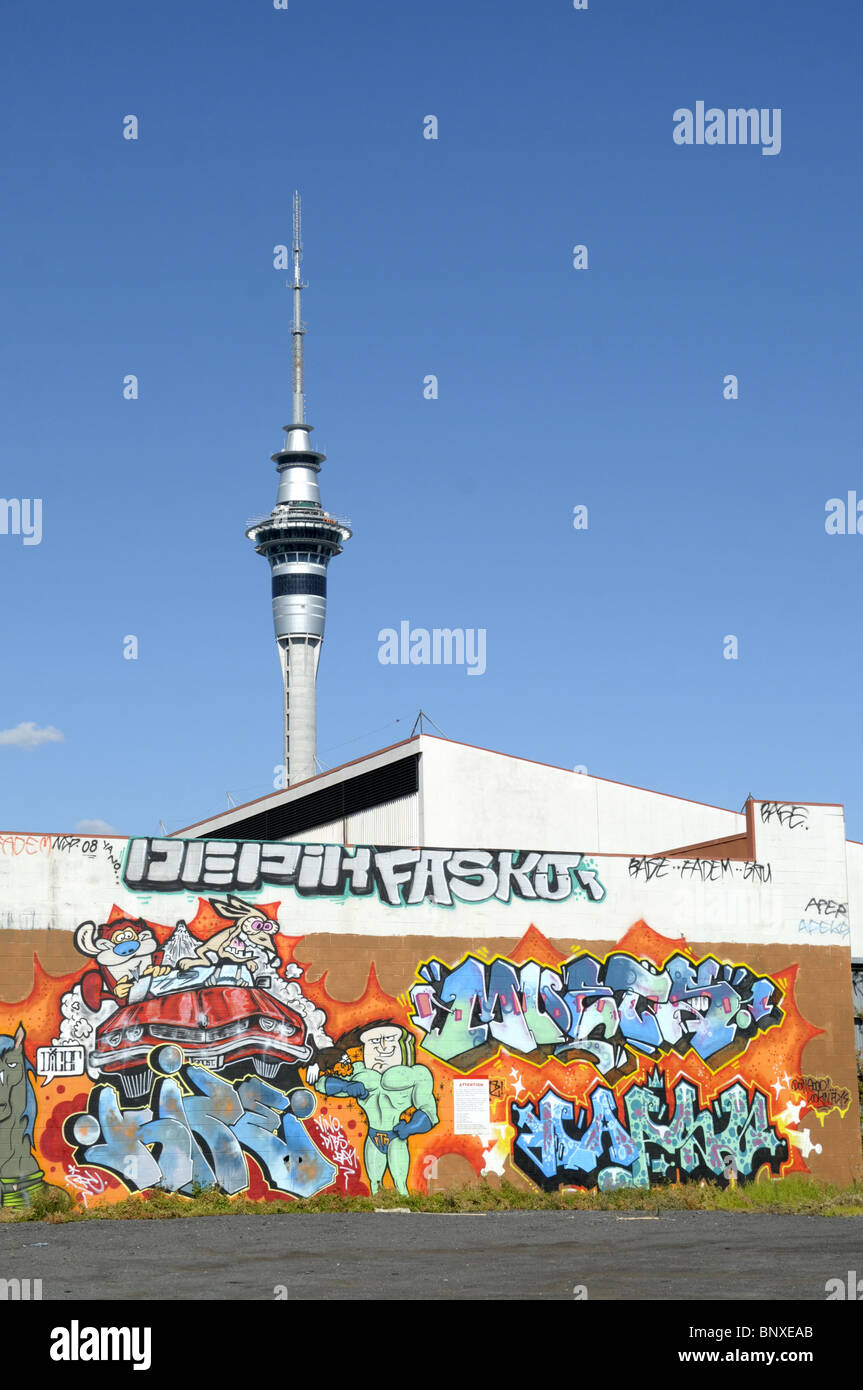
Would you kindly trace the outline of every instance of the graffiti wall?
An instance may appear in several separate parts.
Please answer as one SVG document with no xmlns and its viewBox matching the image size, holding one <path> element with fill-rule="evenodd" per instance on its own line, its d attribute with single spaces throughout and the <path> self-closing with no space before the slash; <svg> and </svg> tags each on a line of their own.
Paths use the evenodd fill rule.
<svg viewBox="0 0 863 1390">
<path fill-rule="evenodd" d="M 757 860 L 733 862 L 522 851 L 382 848 L 26 835 L 0 837 L 0 1203 L 15 1209 L 49 1187 L 63 1187 L 88 1206 L 155 1189 L 189 1195 L 203 1188 L 267 1199 L 331 1193 L 422 1192 L 485 1178 L 548 1191 L 698 1182 L 751 1183 L 799 1171 L 845 1183 L 861 1171 L 848 941 L 799 929 L 804 922 L 842 919 L 842 864 L 829 853 L 836 824 L 810 807 L 805 821 L 769 817 Z"/>
</svg>

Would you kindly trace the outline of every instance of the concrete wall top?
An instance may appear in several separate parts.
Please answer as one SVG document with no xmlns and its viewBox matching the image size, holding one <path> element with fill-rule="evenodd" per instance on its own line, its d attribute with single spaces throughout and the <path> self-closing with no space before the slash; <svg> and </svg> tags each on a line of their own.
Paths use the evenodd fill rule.
<svg viewBox="0 0 863 1390">
<path fill-rule="evenodd" d="M 794 807 L 765 802 L 754 805 L 756 859 L 751 862 L 532 850 L 472 848 L 380 849 L 303 844 L 37 835 L 0 837 L 0 929 L 69 931 L 113 904 L 125 913 L 167 920 L 188 916 L 190 901 L 214 893 L 235 892 L 260 902 L 285 894 L 289 932 L 421 935 L 447 933 L 493 938 L 500 934 L 505 905 L 517 897 L 529 906 L 532 923 L 543 933 L 592 940 L 610 939 L 638 920 L 660 921 L 688 940 L 850 946 L 843 814 L 840 807 Z"/>
</svg>

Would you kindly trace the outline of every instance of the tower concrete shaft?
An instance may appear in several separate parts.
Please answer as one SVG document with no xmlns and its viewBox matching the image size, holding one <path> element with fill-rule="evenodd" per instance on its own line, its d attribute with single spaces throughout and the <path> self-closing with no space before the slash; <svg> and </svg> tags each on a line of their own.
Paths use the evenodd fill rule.
<svg viewBox="0 0 863 1390">
<path fill-rule="evenodd" d="M 294 194 L 293 280 L 288 282 L 293 294 L 292 350 L 293 366 L 293 421 L 283 429 L 287 437 L 280 451 L 271 457 L 280 476 L 276 503 L 271 514 L 251 520 L 246 531 L 258 553 L 266 557 L 271 568 L 273 618 L 284 684 L 283 726 L 285 779 L 287 786 L 316 775 L 316 681 L 326 617 L 328 563 L 352 534 L 349 522 L 323 510 L 317 478 L 325 455 L 312 449 L 310 438 L 311 426 L 305 423 L 304 370 L 304 326 L 301 316 L 301 294 L 305 286 L 300 279 L 301 243 L 301 211 L 299 195 Z"/>
</svg>

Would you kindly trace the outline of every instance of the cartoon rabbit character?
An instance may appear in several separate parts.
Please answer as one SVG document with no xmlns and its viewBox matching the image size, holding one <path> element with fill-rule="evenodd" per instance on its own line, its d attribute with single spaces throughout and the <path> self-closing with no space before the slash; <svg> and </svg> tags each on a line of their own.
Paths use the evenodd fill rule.
<svg viewBox="0 0 863 1390">
<path fill-rule="evenodd" d="M 230 919 L 231 924 L 200 944 L 194 955 L 178 961 L 180 970 L 190 969 L 197 965 L 224 962 L 247 964 L 254 975 L 256 966 L 278 967 L 278 956 L 272 945 L 272 938 L 279 930 L 278 922 L 269 919 L 254 906 L 233 895 L 229 895 L 224 899 L 211 899 L 210 904 L 220 917 Z"/>
</svg>

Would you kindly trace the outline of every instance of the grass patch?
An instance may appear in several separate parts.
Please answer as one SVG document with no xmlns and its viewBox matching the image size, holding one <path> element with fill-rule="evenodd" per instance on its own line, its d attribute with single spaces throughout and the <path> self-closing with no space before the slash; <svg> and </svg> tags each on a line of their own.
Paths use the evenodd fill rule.
<svg viewBox="0 0 863 1390">
<path fill-rule="evenodd" d="M 57 1188 L 37 1197 L 30 1209 L 0 1212 L 0 1224 L 13 1224 L 40 1221 L 54 1224 L 72 1221 L 180 1219 L 199 1216 L 340 1213 L 371 1213 L 378 1209 L 406 1208 L 413 1212 L 442 1213 L 520 1211 L 609 1211 L 658 1213 L 691 1210 L 831 1216 L 863 1216 L 863 1181 L 844 1188 L 798 1176 L 724 1188 L 716 1184 L 659 1186 L 647 1189 L 624 1189 L 608 1192 L 545 1193 L 525 1191 L 505 1182 L 494 1186 L 487 1183 L 407 1198 L 390 1189 L 368 1197 L 344 1197 L 327 1193 L 310 1199 L 251 1200 L 243 1197 L 230 1198 L 214 1189 L 201 1189 L 189 1198 L 152 1190 L 129 1197 L 118 1203 L 89 1208 Z"/>
</svg>

